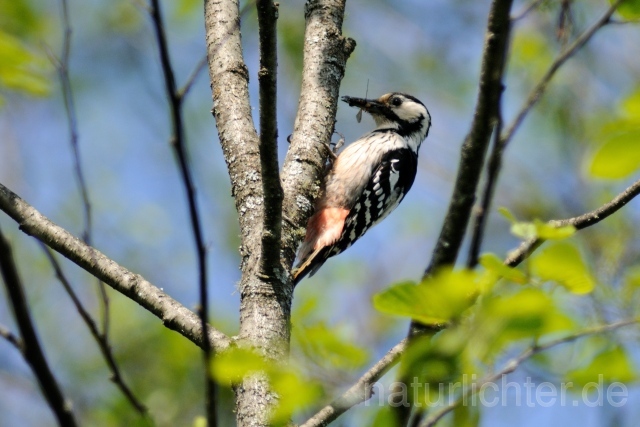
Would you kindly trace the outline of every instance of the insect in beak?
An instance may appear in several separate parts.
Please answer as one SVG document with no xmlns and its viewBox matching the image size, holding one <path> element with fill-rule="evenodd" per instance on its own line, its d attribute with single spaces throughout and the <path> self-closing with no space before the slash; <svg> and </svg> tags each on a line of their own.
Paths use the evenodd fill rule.
<svg viewBox="0 0 640 427">
<path fill-rule="evenodd" d="M 361 122 L 363 109 L 361 108 L 360 108 L 356 116 L 356 119 L 359 124 Z M 368 91 L 369 79 L 367 81 L 365 96 L 365 100 L 366 99 L 368 95 Z"/>
</svg>

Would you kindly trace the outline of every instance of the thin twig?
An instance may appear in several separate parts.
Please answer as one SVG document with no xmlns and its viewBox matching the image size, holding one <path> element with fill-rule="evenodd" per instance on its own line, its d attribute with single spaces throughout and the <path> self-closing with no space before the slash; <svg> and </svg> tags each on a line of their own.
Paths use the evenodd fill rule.
<svg viewBox="0 0 640 427">
<path fill-rule="evenodd" d="M 532 11 L 537 8 L 540 4 L 544 2 L 546 0 L 533 0 L 530 4 L 525 7 L 522 11 L 511 18 L 511 21 L 514 22 L 522 19 Z"/>
<path fill-rule="evenodd" d="M 483 190 L 481 204 L 476 211 L 473 236 L 471 241 L 467 266 L 472 269 L 476 265 L 486 225 L 487 218 L 501 169 L 503 153 L 507 145 L 512 138 L 519 125 L 544 92 L 548 84 L 560 66 L 586 44 L 593 35 L 605 24 L 615 9 L 613 6 L 599 21 L 587 30 L 565 51 L 555 60 L 531 93 L 514 122 L 502 136 L 502 122 L 499 116 L 498 128 L 494 135 L 493 147 L 487 167 L 487 179 Z"/>
<path fill-rule="evenodd" d="M 198 261 L 200 308 L 199 312 L 204 336 L 208 335 L 207 331 L 209 314 L 207 272 L 206 265 L 206 253 L 207 249 L 204 241 L 200 217 L 197 209 L 196 198 L 196 193 L 189 164 L 186 149 L 182 111 L 183 99 L 178 91 L 170 59 L 159 0 L 151 0 L 151 16 L 158 46 L 165 83 L 165 88 L 169 103 L 172 126 L 171 144 L 176 155 L 184 187 L 186 191 L 192 230 Z M 209 367 L 212 353 L 208 340 L 203 340 L 203 349 L 206 389 L 206 395 L 205 400 L 208 426 L 213 427 L 217 426 L 216 405 L 216 385 L 211 376 Z"/>
<path fill-rule="evenodd" d="M 501 96 L 497 107 L 497 122 L 493 134 L 492 148 L 487 167 L 487 181 L 484 190 L 482 194 L 480 206 L 476 206 L 475 218 L 467 263 L 467 268 L 472 269 L 476 267 L 485 231 L 488 214 L 492 201 L 498 174 L 501 167 L 502 158 L 504 147 L 500 137 L 502 130 L 503 123 L 501 111 Z"/>
<path fill-rule="evenodd" d="M 525 350 L 518 356 L 510 361 L 499 371 L 486 377 L 463 391 L 461 396 L 453 402 L 443 407 L 436 410 L 419 424 L 420 427 L 433 427 L 443 417 L 461 404 L 472 395 L 483 389 L 484 385 L 492 383 L 513 372 L 526 361 L 535 355 L 563 344 L 571 342 L 583 337 L 608 332 L 639 323 L 639 319 L 631 319 L 610 324 L 589 328 L 562 338 L 550 341 L 545 344 L 535 345 Z"/>
<path fill-rule="evenodd" d="M 565 51 L 555 60 L 531 93 L 514 122 L 502 136 L 501 130 L 494 134 L 493 148 L 487 168 L 487 179 L 483 191 L 481 206 L 477 211 L 475 221 L 473 238 L 471 243 L 467 266 L 471 268 L 475 267 L 481 244 L 487 216 L 489 211 L 501 169 L 503 153 L 507 145 L 512 138 L 519 125 L 544 92 L 548 84 L 556 72 L 564 62 L 573 56 L 580 48 L 584 46 L 597 31 L 605 25 L 617 6 L 615 3 L 593 26 L 588 29 Z"/>
<path fill-rule="evenodd" d="M 208 340 L 212 348 L 217 352 L 226 350 L 230 344 L 230 338 L 209 324 L 208 333 L 204 335 L 200 317 L 139 275 L 132 272 L 72 235 L 67 231 L 47 218 L 6 187 L 0 183 L 0 209 L 19 224 L 21 231 L 41 241 L 114 289 L 137 303 L 163 321 L 164 326 L 179 333 L 202 348 L 204 340 Z"/>
<path fill-rule="evenodd" d="M 50 368 L 36 334 L 35 328 L 31 318 L 22 283 L 12 253 L 12 248 L 0 230 L 0 273 L 4 281 L 9 301 L 23 341 L 22 352 L 24 358 L 33 371 L 42 392 L 61 426 L 75 427 L 77 425 L 72 411 L 70 402 L 66 399 Z"/>
<path fill-rule="evenodd" d="M 207 64 L 207 55 L 205 54 L 196 65 L 184 84 L 177 92 L 177 97 L 181 100 L 183 100 L 189 91 L 193 86 L 196 80 L 199 76 L 205 69 Z"/>
<path fill-rule="evenodd" d="M 139 401 L 125 382 L 111 349 L 108 338 L 104 332 L 100 332 L 96 323 L 89 313 L 85 308 L 69 282 L 53 253 L 42 241 L 41 245 L 58 279 L 71 299 L 79 314 L 89 329 L 91 334 L 97 343 L 111 373 L 111 380 L 121 391 L 126 398 L 140 415 L 149 417 L 148 409 Z"/>
<path fill-rule="evenodd" d="M 257 0 L 257 6 L 260 44 L 259 96 L 260 142 L 259 146 L 263 194 L 263 218 L 261 242 L 261 274 L 277 282 L 281 268 L 280 259 L 283 189 L 280 182 L 277 147 L 277 57 L 276 30 L 278 7 L 272 0 Z"/>
<path fill-rule="evenodd" d="M 21 339 L 10 331 L 10 330 L 3 325 L 0 325 L 0 337 L 4 338 L 8 342 L 12 344 L 16 349 L 22 353 L 24 352 L 24 347 Z"/>
<path fill-rule="evenodd" d="M 61 84 L 70 137 L 70 143 L 73 156 L 74 172 L 80 193 L 82 202 L 85 226 L 83 233 L 83 239 L 90 247 L 92 244 L 92 208 L 81 162 L 80 155 L 79 139 L 77 127 L 77 117 L 72 87 L 69 74 L 69 62 L 71 47 L 71 39 L 73 31 L 71 27 L 67 0 L 61 0 L 62 18 L 64 29 L 64 34 L 62 54 L 60 60 L 54 60 L 59 76 Z M 98 281 L 98 288 L 102 310 L 102 333 L 108 337 L 110 318 L 109 300 L 104 283 Z"/>
<path fill-rule="evenodd" d="M 598 223 L 619 210 L 640 193 L 640 180 L 638 180 L 606 204 L 590 212 L 575 217 L 559 220 L 553 220 L 548 222 L 548 224 L 557 227 L 572 225 L 578 230 L 583 229 Z M 515 267 L 525 259 L 544 242 L 544 239 L 538 238 L 533 238 L 524 242 L 516 249 L 509 253 L 504 262 L 505 265 Z"/>
<path fill-rule="evenodd" d="M 565 62 L 587 43 L 600 28 L 610 23 L 611 17 L 623 0 L 616 0 L 601 17 L 598 21 L 585 31 L 564 51 L 557 57 L 529 95 L 524 105 L 521 109 L 512 123 L 507 129 L 501 138 L 504 146 L 508 145 L 515 132 L 522 123 L 524 119 L 543 94 L 547 86 L 555 74 Z"/>
<path fill-rule="evenodd" d="M 322 427 L 326 426 L 352 407 L 369 399 L 372 395 L 372 389 L 375 383 L 395 365 L 399 360 L 401 355 L 406 349 L 409 342 L 408 338 L 405 338 L 388 351 L 386 355 L 372 366 L 366 373 L 362 375 L 358 381 L 345 392 L 306 421 L 299 427 Z"/>
</svg>

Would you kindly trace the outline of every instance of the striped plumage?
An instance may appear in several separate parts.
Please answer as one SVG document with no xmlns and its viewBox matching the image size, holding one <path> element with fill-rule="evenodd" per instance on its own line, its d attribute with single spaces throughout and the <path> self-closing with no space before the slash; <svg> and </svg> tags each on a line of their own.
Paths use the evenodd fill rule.
<svg viewBox="0 0 640 427">
<path fill-rule="evenodd" d="M 298 252 L 299 263 L 293 273 L 293 281 L 297 284 L 306 274 L 313 275 L 329 257 L 339 254 L 365 234 L 367 230 L 382 220 L 397 207 L 413 184 L 417 169 L 418 150 L 431 125 L 431 118 L 427 109 L 420 101 L 409 95 L 401 93 L 389 93 L 375 100 L 347 97 L 342 99 L 351 106 L 358 107 L 367 112 L 374 118 L 377 126 L 373 131 L 346 147 L 334 162 L 324 181 L 323 193 L 317 203 L 314 215 L 309 219 L 305 239 Z"/>
</svg>

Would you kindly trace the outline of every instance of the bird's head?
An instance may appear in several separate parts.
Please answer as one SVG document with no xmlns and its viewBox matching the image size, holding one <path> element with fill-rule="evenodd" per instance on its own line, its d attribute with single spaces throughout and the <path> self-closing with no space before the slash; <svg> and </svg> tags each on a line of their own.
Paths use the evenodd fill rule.
<svg viewBox="0 0 640 427">
<path fill-rule="evenodd" d="M 369 99 L 344 96 L 341 99 L 350 106 L 359 108 L 372 116 L 378 128 L 391 128 L 397 130 L 400 135 L 417 139 L 421 142 L 427 136 L 431 123 L 431 117 L 427 109 L 421 101 L 414 97 L 405 93 L 393 92 L 384 95 L 377 99 Z"/>
</svg>

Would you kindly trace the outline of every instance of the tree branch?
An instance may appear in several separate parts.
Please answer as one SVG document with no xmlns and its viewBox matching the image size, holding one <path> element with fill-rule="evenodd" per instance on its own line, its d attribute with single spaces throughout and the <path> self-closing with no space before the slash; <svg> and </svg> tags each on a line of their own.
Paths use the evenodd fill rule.
<svg viewBox="0 0 640 427">
<path fill-rule="evenodd" d="M 23 232 L 38 239 L 114 289 L 136 302 L 162 320 L 166 327 L 179 333 L 200 347 L 205 337 L 199 317 L 139 275 L 128 270 L 107 257 L 96 249 L 89 246 L 59 226 L 55 224 L 3 185 L 0 183 L 0 209 L 18 223 Z M 225 350 L 230 344 L 230 339 L 223 333 L 209 326 L 208 337 L 211 347 L 217 352 Z"/>
<path fill-rule="evenodd" d="M 213 101 L 213 110 L 219 137 L 231 181 L 232 193 L 239 216 L 242 246 L 241 251 L 243 272 L 250 263 L 252 268 L 258 257 L 248 249 L 260 248 L 260 243 L 251 238 L 256 228 L 256 222 L 262 223 L 262 190 L 259 148 L 259 139 L 253 124 L 248 88 L 249 75 L 243 57 L 240 33 L 240 18 L 238 0 L 205 0 L 205 21 L 209 71 L 211 82 Z"/>
<path fill-rule="evenodd" d="M 289 149 L 283 166 L 282 177 L 284 192 L 283 208 L 285 221 L 282 246 L 285 265 L 292 265 L 299 242 L 303 238 L 307 220 L 313 212 L 315 199 L 319 195 L 324 166 L 328 156 L 326 147 L 333 136 L 340 84 L 344 75 L 347 60 L 355 48 L 355 40 L 342 36 L 342 25 L 346 0 L 309 0 L 305 6 L 306 25 L 304 43 L 302 81 L 300 98 Z"/>
<path fill-rule="evenodd" d="M 260 156 L 262 183 L 264 198 L 264 207 L 261 249 L 261 259 L 260 266 L 261 274 L 271 279 L 274 283 L 283 276 L 280 261 L 283 190 L 280 182 L 277 146 L 277 60 L 276 27 L 278 12 L 278 5 L 271 0 L 257 0 L 260 48 L 260 69 L 258 74 L 260 99 Z"/>
<path fill-rule="evenodd" d="M 510 31 L 510 21 L 509 16 L 512 0 L 494 0 L 490 11 L 482 63 L 478 98 L 471 129 L 462 146 L 461 153 L 461 160 L 451 200 L 441 233 L 436 244 L 431 262 L 424 275 L 430 275 L 436 268 L 454 263 L 463 239 L 469 219 L 484 161 L 486 151 L 497 114 L 498 104 L 503 87 L 502 78 Z"/>
<path fill-rule="evenodd" d="M 275 171 L 262 171 L 259 139 L 253 123 L 248 88 L 249 75 L 243 57 L 240 33 L 240 17 L 238 0 L 205 0 L 205 26 L 210 79 L 212 84 L 213 110 L 219 137 L 231 181 L 232 192 L 238 214 L 242 244 L 240 249 L 242 277 L 239 286 L 241 299 L 239 344 L 252 347 L 268 360 L 283 360 L 288 356 L 290 335 L 290 317 L 293 288 L 282 271 L 276 280 L 261 273 L 262 236 L 274 230 L 264 230 L 266 203 L 262 180 L 263 172 L 271 176 Z M 269 409 L 277 402 L 277 398 L 270 390 L 264 378 L 253 376 L 242 379 L 242 384 L 236 388 L 236 419 L 239 426 L 268 426 Z M 273 221 L 274 216 L 266 221 Z"/>
<path fill-rule="evenodd" d="M 406 349 L 408 342 L 406 338 L 397 344 L 353 385 L 341 396 L 325 407 L 299 427 L 308 427 L 325 426 L 352 407 L 370 398 L 368 391 L 374 382 L 378 380 L 392 367 L 398 362 L 401 355 Z M 618 210 L 640 193 L 640 180 L 615 197 L 612 201 L 593 211 L 573 218 L 551 221 L 549 223 L 558 226 L 574 225 L 577 229 L 583 229 L 604 219 Z M 506 259 L 504 264 L 514 267 L 523 260 L 521 252 L 529 254 L 530 250 L 523 249 L 525 245 L 530 246 L 530 242 L 524 242 L 519 249 Z M 625 326 L 626 324 L 618 326 L 616 324 L 603 326 L 603 331 L 613 328 Z M 571 335 L 561 340 L 572 340 Z M 638 320 L 628 321 L 634 323 Z M 539 241 L 538 246 L 543 242 Z"/>
<path fill-rule="evenodd" d="M 488 214 L 492 201 L 502 161 L 504 146 L 500 138 L 502 131 L 503 122 L 501 112 L 501 101 L 499 98 L 497 109 L 497 121 L 493 136 L 492 148 L 487 167 L 487 182 L 481 196 L 480 206 L 476 206 L 475 213 L 475 218 L 471 240 L 469 248 L 469 253 L 467 263 L 467 268 L 472 269 L 477 266 L 487 220 Z"/>
<path fill-rule="evenodd" d="M 546 90 L 547 86 L 560 67 L 588 42 L 599 29 L 610 22 L 611 17 L 618 7 L 624 0 L 615 0 L 608 9 L 596 23 L 595 23 L 580 36 L 563 52 L 558 56 L 531 92 L 528 97 L 524 105 L 517 115 L 513 122 L 505 132 L 501 139 L 503 145 L 506 146 L 512 138 L 515 132 L 522 123 L 524 119 Z"/>
<path fill-rule="evenodd" d="M 482 389 L 484 385 L 498 381 L 503 376 L 513 372 L 526 361 L 535 355 L 563 344 L 571 342 L 583 337 L 607 332 L 638 323 L 638 318 L 590 328 L 549 342 L 545 344 L 535 345 L 525 350 L 518 356 L 510 361 L 499 371 L 486 377 L 463 391 L 462 396 L 453 402 L 443 407 L 439 408 L 419 424 L 420 427 L 434 427 L 439 420 L 458 406 L 467 398 Z"/>
<path fill-rule="evenodd" d="M 574 217 L 566 219 L 549 221 L 548 224 L 557 227 L 572 225 L 577 229 L 580 230 L 596 224 L 619 210 L 640 193 L 640 180 L 638 180 L 606 204 L 590 212 Z M 516 249 L 510 253 L 505 260 L 504 264 L 511 267 L 515 267 L 528 257 L 528 256 L 544 242 L 544 239 L 538 238 L 533 238 L 524 242 Z"/>
<path fill-rule="evenodd" d="M 70 144 L 72 150 L 74 170 L 81 197 L 85 222 L 85 226 L 82 237 L 83 241 L 88 245 L 92 246 L 92 208 L 81 162 L 80 156 L 79 139 L 77 127 L 77 118 L 73 93 L 69 73 L 69 61 L 71 49 L 71 41 L 72 31 L 67 0 L 60 0 L 62 11 L 62 18 L 64 30 L 63 47 L 61 58 L 57 59 L 52 52 L 50 56 L 55 65 L 58 72 L 61 85 L 69 132 Z M 110 311 L 108 297 L 104 283 L 98 281 L 98 288 L 102 310 L 102 325 L 103 333 L 108 337 Z"/>
<path fill-rule="evenodd" d="M 399 360 L 401 355 L 407 347 L 409 340 L 405 338 L 388 351 L 386 355 L 375 364 L 352 386 L 344 393 L 322 409 L 299 427 L 322 427 L 326 426 L 352 407 L 369 399 L 372 395 L 372 386 L 393 367 Z"/>
<path fill-rule="evenodd" d="M 207 58 L 205 54 L 199 61 L 196 65 L 184 84 L 178 91 L 176 95 L 182 101 L 186 96 L 193 86 L 196 80 L 200 74 L 205 68 L 207 64 Z"/>
<path fill-rule="evenodd" d="M 455 263 L 470 218 L 478 184 L 484 163 L 485 154 L 498 114 L 499 103 L 503 87 L 502 81 L 510 32 L 510 11 L 513 0 L 494 0 L 491 5 L 488 21 L 480 75 L 479 92 L 471 128 L 465 139 L 461 149 L 461 160 L 449 207 L 429 265 L 425 270 L 424 277 L 431 275 L 438 268 Z M 413 408 L 402 406 L 394 407 L 394 415 L 399 425 L 407 425 Z M 408 336 L 424 331 L 425 327 L 412 320 Z M 400 383 L 407 384 L 406 378 L 401 378 Z"/>
<path fill-rule="evenodd" d="M 111 373 L 111 380 L 121 391 L 125 397 L 135 409 L 139 413 L 143 416 L 149 416 L 148 410 L 137 398 L 125 382 L 113 354 L 105 331 L 100 332 L 96 323 L 89 313 L 84 307 L 64 273 L 60 265 L 57 261 L 52 251 L 45 244 L 41 242 L 42 247 L 54 270 L 56 276 L 71 299 L 79 314 L 87 326 L 91 334 L 98 345 L 103 356 Z"/>
<path fill-rule="evenodd" d="M 0 272 L 3 278 L 14 316 L 22 337 L 22 354 L 33 371 L 41 390 L 58 421 L 59 425 L 67 427 L 73 427 L 77 425 L 72 411 L 70 402 L 66 400 L 49 366 L 39 342 L 36 333 L 29 310 L 21 281 L 12 254 L 11 246 L 0 230 Z"/>
<path fill-rule="evenodd" d="M 23 354 L 24 350 L 24 346 L 21 339 L 11 332 L 9 329 L 2 325 L 0 325 L 0 337 L 4 338 L 8 342 L 11 344 L 19 351 Z"/>
<path fill-rule="evenodd" d="M 160 6 L 158 0 L 151 0 L 151 8 L 150 12 L 158 46 L 165 84 L 165 88 L 169 103 L 172 127 L 171 145 L 176 156 L 183 184 L 186 191 L 193 238 L 196 249 L 199 279 L 199 295 L 200 303 L 199 312 L 203 331 L 207 334 L 209 314 L 208 291 L 206 256 L 206 246 L 204 241 L 200 217 L 198 212 L 196 200 L 196 192 L 187 156 L 182 111 L 182 102 L 184 98 L 178 91 L 171 63 Z M 209 369 L 212 351 L 208 340 L 203 340 L 202 344 L 205 374 L 205 401 L 208 425 L 213 427 L 217 425 L 215 398 L 216 392 L 216 385 L 211 376 Z"/>
</svg>

